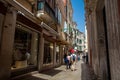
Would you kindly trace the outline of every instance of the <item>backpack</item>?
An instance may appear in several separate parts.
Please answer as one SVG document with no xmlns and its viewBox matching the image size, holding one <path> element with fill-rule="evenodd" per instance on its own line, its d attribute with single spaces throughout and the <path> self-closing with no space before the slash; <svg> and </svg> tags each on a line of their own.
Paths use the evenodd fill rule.
<svg viewBox="0 0 120 80">
<path fill-rule="evenodd" d="M 72 60 L 75 61 L 76 56 L 73 54 L 72 55 Z"/>
</svg>

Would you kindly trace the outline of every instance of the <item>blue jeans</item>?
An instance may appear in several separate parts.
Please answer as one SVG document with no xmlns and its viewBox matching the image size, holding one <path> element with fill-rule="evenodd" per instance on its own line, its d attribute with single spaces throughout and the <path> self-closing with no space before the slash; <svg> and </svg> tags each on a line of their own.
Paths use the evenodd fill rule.
<svg viewBox="0 0 120 80">
<path fill-rule="evenodd" d="M 66 69 L 70 69 L 70 67 L 71 65 L 69 60 L 67 60 L 66 65 Z"/>
</svg>

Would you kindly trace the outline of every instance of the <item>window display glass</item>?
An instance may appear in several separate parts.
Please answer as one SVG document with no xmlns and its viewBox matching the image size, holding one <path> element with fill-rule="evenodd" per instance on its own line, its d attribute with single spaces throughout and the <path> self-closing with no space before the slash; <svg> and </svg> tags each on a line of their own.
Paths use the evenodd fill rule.
<svg viewBox="0 0 120 80">
<path fill-rule="evenodd" d="M 37 66 L 37 61 L 38 45 L 38 33 L 37 33 L 34 31 L 28 28 L 27 28 L 24 26 L 20 24 L 17 24 L 16 27 L 15 31 L 14 44 L 13 48 L 12 61 L 11 65 L 12 65 L 11 69 L 16 69 L 28 67 L 33 66 Z"/>
<path fill-rule="evenodd" d="M 44 58 L 43 63 L 46 64 L 52 63 L 53 50 L 53 43 L 49 42 L 45 40 L 44 47 Z"/>
<path fill-rule="evenodd" d="M 60 62 L 60 48 L 57 44 L 56 49 L 56 61 L 57 63 Z"/>
</svg>

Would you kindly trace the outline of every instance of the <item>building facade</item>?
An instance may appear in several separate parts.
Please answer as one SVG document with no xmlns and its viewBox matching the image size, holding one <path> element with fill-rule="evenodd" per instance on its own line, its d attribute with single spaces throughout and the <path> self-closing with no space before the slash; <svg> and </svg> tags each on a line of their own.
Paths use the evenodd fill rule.
<svg viewBox="0 0 120 80">
<path fill-rule="evenodd" d="M 64 8 L 65 7 L 59 7 L 59 5 L 64 5 L 62 1 L 59 2 L 59 0 L 2 0 L 4 1 L 0 1 L 0 80 L 10 80 L 10 78 L 14 78 L 14 77 L 18 76 L 35 71 L 41 72 L 40 71 L 48 69 L 61 65 L 63 60 L 62 59 L 64 50 L 62 49 L 65 47 L 63 46 L 68 44 L 65 40 L 64 35 L 61 31 L 64 26 L 65 17 Z"/>
<path fill-rule="evenodd" d="M 67 21 L 68 33 L 67 31 L 68 35 L 67 34 L 68 40 L 70 44 L 70 48 L 72 45 L 73 35 L 72 31 L 73 25 L 72 26 L 73 22 L 73 18 L 72 20 L 73 14 L 73 10 L 71 2 L 71 0 L 67 0 Z"/>
<path fill-rule="evenodd" d="M 119 59 L 120 59 L 119 57 L 120 53 L 119 55 L 120 48 L 119 50 L 119 45 L 120 39 L 119 41 L 120 31 L 119 27 L 120 25 L 120 1 L 118 0 L 85 0 L 86 18 L 86 20 L 87 24 L 86 24 L 88 32 L 88 46 L 89 62 L 93 68 L 95 73 L 99 78 L 99 79 L 104 80 L 119 80 L 120 78 L 119 73 L 120 71 L 119 66 L 120 68 Z"/>
<path fill-rule="evenodd" d="M 73 19 L 72 21 L 73 14 L 73 10 L 71 2 L 71 0 L 64 0 L 65 4 L 66 3 L 64 7 L 65 15 L 65 19 L 63 31 L 65 35 L 65 40 L 69 43 L 66 47 L 65 45 L 65 51 L 63 52 L 68 54 L 69 49 L 74 46 L 73 45 L 72 43 L 73 41 L 73 35 L 72 31 L 73 27 Z"/>
<path fill-rule="evenodd" d="M 77 44 L 76 42 L 77 46 L 77 50 L 81 53 L 83 53 L 85 50 L 85 34 L 81 32 L 77 29 L 76 40 Z"/>
<path fill-rule="evenodd" d="M 87 27 L 85 25 L 85 52 L 88 52 L 88 38 L 87 31 Z"/>
<path fill-rule="evenodd" d="M 72 35 L 73 33 L 72 37 L 73 39 L 72 40 L 72 44 L 75 50 L 77 50 L 77 23 L 75 22 L 73 22 L 72 29 Z"/>
</svg>

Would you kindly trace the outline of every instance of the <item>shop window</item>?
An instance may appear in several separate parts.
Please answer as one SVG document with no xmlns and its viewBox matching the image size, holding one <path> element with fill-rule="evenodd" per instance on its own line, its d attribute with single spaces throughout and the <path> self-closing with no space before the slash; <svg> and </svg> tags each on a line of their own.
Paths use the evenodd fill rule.
<svg viewBox="0 0 120 80">
<path fill-rule="evenodd" d="M 38 33 L 36 33 L 36 32 L 25 27 L 19 24 L 17 24 L 16 27 L 15 31 L 14 44 L 13 50 L 12 61 L 12 65 L 11 63 L 12 67 L 10 67 L 14 70 L 15 69 L 23 68 L 33 66 L 37 66 L 37 60 L 38 46 Z"/>
<path fill-rule="evenodd" d="M 53 51 L 53 43 L 49 42 L 45 40 L 44 47 L 44 59 L 43 63 L 46 64 L 52 63 L 52 59 Z"/>
<path fill-rule="evenodd" d="M 57 44 L 56 49 L 56 62 L 59 63 L 60 61 L 60 48 Z"/>
</svg>

